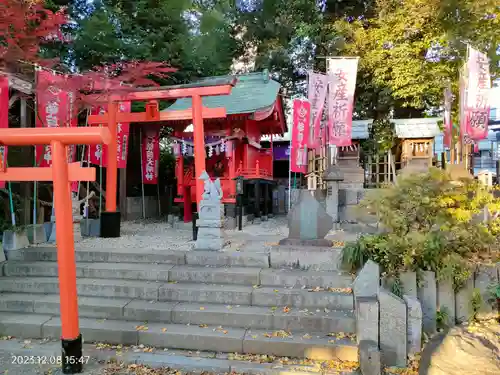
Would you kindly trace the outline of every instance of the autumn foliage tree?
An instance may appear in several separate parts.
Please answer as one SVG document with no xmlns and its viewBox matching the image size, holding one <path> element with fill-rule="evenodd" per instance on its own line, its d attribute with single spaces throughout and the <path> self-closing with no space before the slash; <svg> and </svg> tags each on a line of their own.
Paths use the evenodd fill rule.
<svg viewBox="0 0 500 375">
<path fill-rule="evenodd" d="M 64 37 L 61 31 L 61 27 L 69 21 L 64 8 L 58 11 L 54 12 L 44 7 L 43 1 L 29 0 L 0 0 L 0 62 L 4 67 L 10 63 L 20 61 L 26 61 L 44 63 L 39 54 L 42 44 L 56 40 L 63 41 Z"/>
</svg>

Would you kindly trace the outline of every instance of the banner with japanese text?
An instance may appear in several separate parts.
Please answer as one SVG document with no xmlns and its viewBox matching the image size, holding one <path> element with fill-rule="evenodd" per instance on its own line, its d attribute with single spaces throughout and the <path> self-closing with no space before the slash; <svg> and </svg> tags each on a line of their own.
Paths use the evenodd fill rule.
<svg viewBox="0 0 500 375">
<path fill-rule="evenodd" d="M 127 161 L 130 127 L 130 123 L 117 123 L 117 167 L 120 169 L 126 168 Z M 90 164 L 101 165 L 101 157 L 102 159 L 102 166 L 107 168 L 108 154 L 108 150 L 107 146 L 98 144 L 99 145 L 90 145 L 88 148 L 87 160 L 90 160 Z M 91 115 L 105 115 L 107 112 L 107 105 L 93 107 L 91 110 Z M 131 111 L 131 102 L 121 102 L 119 105 L 119 112 L 127 112 L 127 113 Z M 92 124 L 92 126 L 107 126 L 107 124 Z"/>
<path fill-rule="evenodd" d="M 311 116 L 311 104 L 306 100 L 295 99 L 293 103 L 293 121 L 291 145 L 291 150 L 290 169 L 292 172 L 307 173 L 307 146 L 309 135 Z"/>
<path fill-rule="evenodd" d="M 358 58 L 343 58 L 339 59 L 327 59 L 327 70 L 330 81 L 328 107 L 328 122 L 329 144 L 337 146 L 350 146 L 352 142 L 352 119 L 357 70 L 358 62 Z"/>
<path fill-rule="evenodd" d="M 127 166 L 127 162 L 128 150 L 130 127 L 130 123 L 117 123 L 117 167 L 120 169 L 125 169 Z M 120 102 L 119 107 L 119 112 L 126 113 L 131 113 L 131 102 Z M 105 154 L 107 157 L 107 152 Z"/>
<path fill-rule="evenodd" d="M 0 128 L 8 128 L 9 126 L 8 118 L 9 106 L 9 81 L 8 76 L 4 75 L 0 75 Z M 8 148 L 4 145 L 0 145 L 0 164 L 1 170 L 7 166 Z M 6 185 L 6 181 L 0 181 L 0 189 L 4 189 Z"/>
<path fill-rule="evenodd" d="M 104 152 L 102 144 L 97 144 L 95 145 L 88 145 L 87 148 L 86 160 L 92 164 L 105 166 L 103 162 L 104 158 L 103 157 Z M 102 115 L 106 114 L 106 106 L 95 106 L 91 108 L 90 113 L 92 115 Z M 106 126 L 106 124 L 94 124 L 90 125 L 95 127 L 102 126 Z"/>
<path fill-rule="evenodd" d="M 451 148 L 452 140 L 452 131 L 453 127 L 451 109 L 452 111 L 452 94 L 450 86 L 447 86 L 444 91 L 444 133 L 443 142 L 445 147 Z"/>
<path fill-rule="evenodd" d="M 36 91 L 37 113 L 35 121 L 36 127 L 49 127 L 72 126 L 77 126 L 77 112 L 74 103 L 74 93 L 66 91 L 61 89 L 65 84 L 66 77 L 44 70 L 39 70 L 37 73 L 37 86 Z M 51 145 L 37 145 L 35 148 L 37 163 L 39 167 L 50 167 L 52 163 Z M 68 156 L 70 161 L 75 161 L 72 158 L 76 157 L 76 146 L 69 146 Z"/>
<path fill-rule="evenodd" d="M 141 150 L 142 154 L 142 180 L 144 184 L 158 184 L 159 160 L 160 155 L 159 136 L 160 127 L 144 127 L 142 130 Z"/>
<path fill-rule="evenodd" d="M 466 133 L 469 138 L 473 140 L 480 140 L 488 137 L 488 125 L 490 109 L 489 104 L 489 95 L 491 87 L 491 82 L 489 64 L 489 58 L 484 54 L 469 46 L 468 49 L 468 58 L 466 67 L 467 71 L 467 82 L 465 115 L 466 127 Z"/>
<path fill-rule="evenodd" d="M 320 138 L 321 122 L 323 116 L 324 106 L 328 89 L 328 75 L 319 73 L 309 72 L 308 91 L 308 98 L 311 105 L 312 128 L 310 130 L 308 146 L 310 148 L 317 148 L 321 146 Z"/>
</svg>

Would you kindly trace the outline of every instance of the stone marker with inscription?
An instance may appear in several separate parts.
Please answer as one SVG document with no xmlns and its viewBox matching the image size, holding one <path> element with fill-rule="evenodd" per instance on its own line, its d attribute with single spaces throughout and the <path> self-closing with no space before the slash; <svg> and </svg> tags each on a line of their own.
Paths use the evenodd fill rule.
<svg viewBox="0 0 500 375">
<path fill-rule="evenodd" d="M 226 243 L 225 233 L 223 227 L 224 206 L 221 202 L 222 196 L 222 191 L 219 178 L 213 182 L 204 170 L 200 177 L 204 182 L 204 192 L 199 207 L 198 213 L 199 217 L 196 224 L 198 228 L 198 232 L 197 239 L 194 246 L 196 250 L 210 250 L 217 251 L 222 249 Z"/>
<path fill-rule="evenodd" d="M 282 245 L 317 246 L 332 247 L 332 241 L 324 239 L 333 226 L 333 221 L 331 216 L 327 214 L 325 209 L 312 195 L 308 190 L 301 190 L 298 203 L 293 208 L 288 217 L 289 236 L 278 243 Z"/>
</svg>

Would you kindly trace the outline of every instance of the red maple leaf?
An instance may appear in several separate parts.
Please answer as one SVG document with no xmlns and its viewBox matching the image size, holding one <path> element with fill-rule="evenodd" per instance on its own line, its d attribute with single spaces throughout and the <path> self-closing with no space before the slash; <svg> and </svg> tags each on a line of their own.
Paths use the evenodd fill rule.
<svg viewBox="0 0 500 375">
<path fill-rule="evenodd" d="M 61 30 L 61 26 L 69 22 L 64 8 L 59 11 L 55 12 L 45 8 L 43 1 L 29 0 L 0 0 L 0 64 L 5 65 L 9 62 L 14 62 L 19 60 L 23 60 L 33 62 L 37 62 L 41 60 L 39 55 L 40 47 L 45 43 L 56 41 L 64 42 L 65 39 Z"/>
</svg>

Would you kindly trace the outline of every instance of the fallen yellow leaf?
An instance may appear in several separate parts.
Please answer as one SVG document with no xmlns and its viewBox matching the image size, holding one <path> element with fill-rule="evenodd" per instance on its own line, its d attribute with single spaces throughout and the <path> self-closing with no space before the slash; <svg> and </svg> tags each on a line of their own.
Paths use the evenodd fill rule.
<svg viewBox="0 0 500 375">
<path fill-rule="evenodd" d="M 162 328 L 162 332 L 166 332 L 167 330 L 167 328 Z"/>
<path fill-rule="evenodd" d="M 205 307 L 201 307 L 198 309 L 202 310 L 205 310 Z"/>
</svg>

